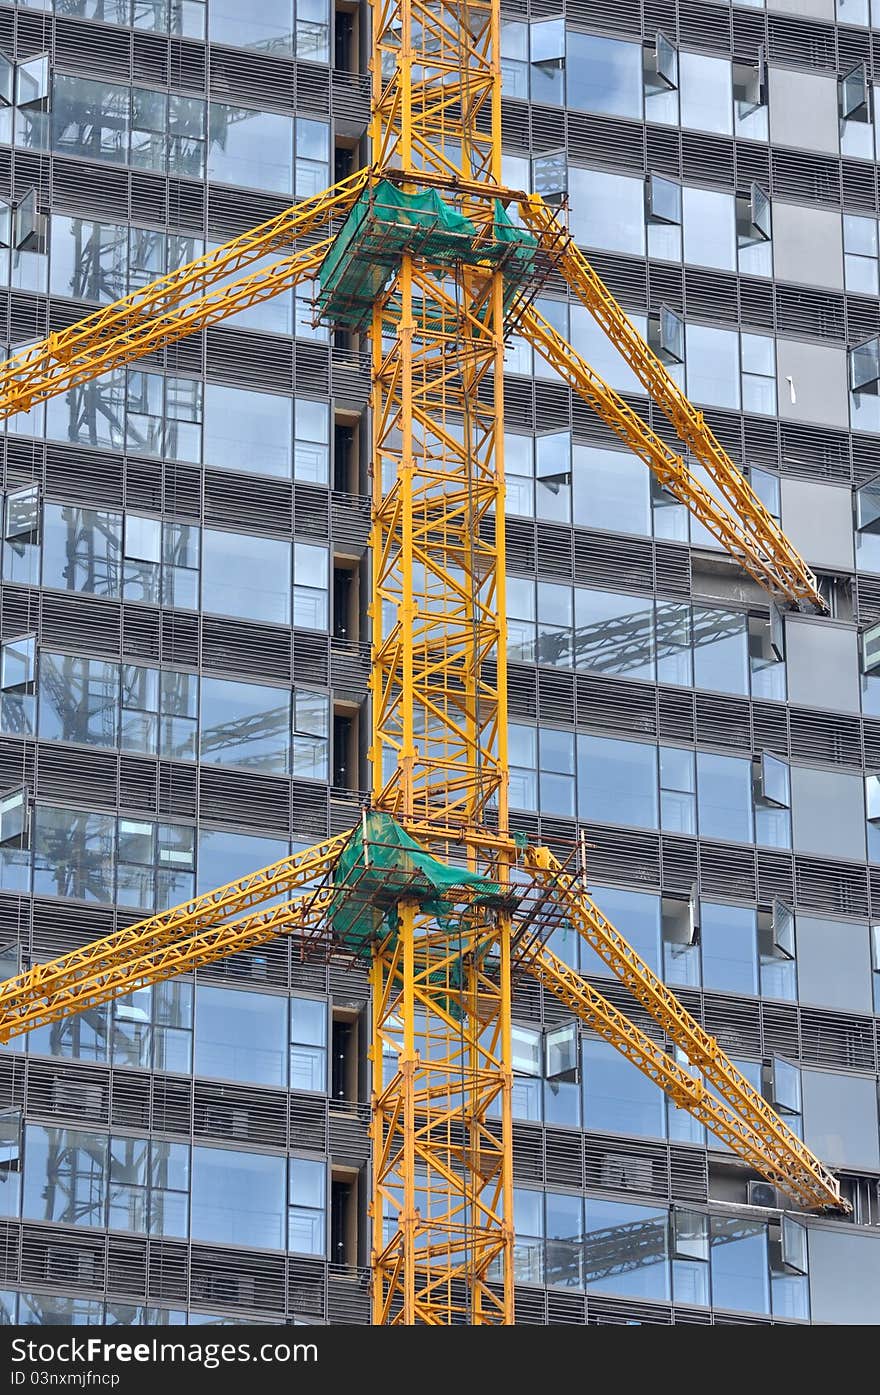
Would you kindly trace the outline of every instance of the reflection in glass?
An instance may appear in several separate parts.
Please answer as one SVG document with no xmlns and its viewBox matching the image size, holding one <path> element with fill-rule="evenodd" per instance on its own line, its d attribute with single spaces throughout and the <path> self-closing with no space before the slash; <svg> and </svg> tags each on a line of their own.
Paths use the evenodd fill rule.
<svg viewBox="0 0 880 1395">
<path fill-rule="evenodd" d="M 291 724 L 289 691 L 267 686 L 205 677 L 202 682 L 201 760 L 208 763 L 242 765 L 285 774 L 289 772 Z"/>
<path fill-rule="evenodd" d="M 668 1210 L 608 1201 L 587 1197 L 586 1202 L 586 1219 L 584 1253 L 584 1268 L 587 1291 L 605 1292 L 622 1296 L 668 1301 L 670 1294 L 670 1282 L 668 1256 Z"/>
</svg>

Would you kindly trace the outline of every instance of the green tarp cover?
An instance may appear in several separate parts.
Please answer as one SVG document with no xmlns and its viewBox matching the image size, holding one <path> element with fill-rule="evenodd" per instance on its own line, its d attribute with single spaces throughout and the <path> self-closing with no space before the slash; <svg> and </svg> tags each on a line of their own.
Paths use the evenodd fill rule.
<svg viewBox="0 0 880 1395">
<path fill-rule="evenodd" d="M 361 282 L 365 293 L 370 285 L 383 286 L 393 264 L 407 251 L 417 249 L 421 255 L 437 261 L 453 260 L 462 256 L 476 235 L 476 226 L 445 202 L 435 189 L 411 194 L 403 192 L 390 182 L 382 179 L 372 190 L 366 190 L 355 205 L 318 272 L 322 298 L 335 291 L 344 275 L 346 281 L 345 294 L 360 297 L 360 287 L 354 282 Z M 377 263 L 370 258 L 382 258 Z"/>
<path fill-rule="evenodd" d="M 363 825 L 357 829 L 341 854 L 335 870 L 334 883 L 339 892 L 327 914 L 333 929 L 348 946 L 356 950 L 365 950 L 402 899 L 415 899 L 424 911 L 442 920 L 465 895 L 469 904 L 502 905 L 510 903 L 510 895 L 501 885 L 476 873 L 442 863 L 423 850 L 390 815 L 375 811 L 367 814 Z"/>
<path fill-rule="evenodd" d="M 365 191 L 356 203 L 319 270 L 318 308 L 332 319 L 355 324 L 367 315 L 406 251 L 441 265 L 459 260 L 492 264 L 504 260 L 511 296 L 520 279 L 532 269 L 537 240 L 512 222 L 500 199 L 494 201 L 493 240 L 479 242 L 475 225 L 442 198 L 436 189 L 407 194 L 385 179 L 370 190 Z"/>
</svg>

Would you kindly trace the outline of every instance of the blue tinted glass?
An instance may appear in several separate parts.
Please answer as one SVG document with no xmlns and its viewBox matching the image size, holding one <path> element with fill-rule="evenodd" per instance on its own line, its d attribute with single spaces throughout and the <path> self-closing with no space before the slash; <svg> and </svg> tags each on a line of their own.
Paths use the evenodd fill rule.
<svg viewBox="0 0 880 1395">
<path fill-rule="evenodd" d="M 214 43 L 252 48 L 266 53 L 288 55 L 293 52 L 293 0 L 260 0 L 260 5 L 252 8 L 242 7 L 240 0 L 211 0 L 209 11 L 209 40 Z"/>
<path fill-rule="evenodd" d="M 208 178 L 222 183 L 291 195 L 293 191 L 293 118 L 282 114 L 265 112 L 213 102 L 209 109 L 209 133 Z"/>
<path fill-rule="evenodd" d="M 569 165 L 570 226 L 573 236 L 583 246 L 624 252 L 639 255 L 645 252 L 644 185 L 642 180 Z"/>
<path fill-rule="evenodd" d="M 739 336 L 733 331 L 712 328 L 702 325 L 688 324 L 686 328 L 687 394 L 696 402 L 734 409 L 740 406 L 740 381 Z"/>
<path fill-rule="evenodd" d="M 607 1041 L 587 1037 L 583 1043 L 583 1073 L 584 1125 L 586 1129 L 661 1138 L 665 1136 L 665 1108 L 663 1092 Z"/>
<path fill-rule="evenodd" d="M 586 1197 L 585 1274 L 587 1290 L 664 1301 L 669 1299 L 670 1283 L 668 1259 L 668 1210 L 614 1202 Z M 612 1181 L 610 1185 L 619 1185 L 619 1181 Z"/>
<path fill-rule="evenodd" d="M 208 1147 L 195 1147 L 193 1151 L 192 1174 L 192 1239 L 237 1245 L 249 1248 L 283 1248 L 285 1243 L 286 1177 L 286 1158 Z"/>
<path fill-rule="evenodd" d="M 726 1218 L 717 1222 L 715 1217 L 711 1218 L 712 1231 L 711 1258 L 713 1307 L 756 1313 L 768 1313 L 770 1305 L 769 1280 L 766 1226 L 759 1222 L 740 1220 L 733 1233 Z"/>
<path fill-rule="evenodd" d="M 703 901 L 701 905 L 701 920 L 700 933 L 704 986 L 747 995 L 756 995 L 758 990 L 756 919 L 754 910 Z"/>
<path fill-rule="evenodd" d="M 574 521 L 581 526 L 643 536 L 651 536 L 650 475 L 644 463 L 633 454 L 574 443 L 573 450 Z"/>
<path fill-rule="evenodd" d="M 57 150 L 92 159 L 125 163 L 127 159 L 131 88 L 102 81 L 59 75 L 55 77 L 52 96 L 52 127 L 53 145 Z"/>
<path fill-rule="evenodd" d="M 25 1217 L 37 1220 L 57 1221 L 82 1226 L 103 1226 L 105 1222 L 108 1148 L 108 1136 L 72 1129 L 28 1126 L 26 1130 L 22 1211 Z"/>
<path fill-rule="evenodd" d="M 199 985 L 196 998 L 195 1058 L 194 1065 L 196 1074 L 268 1085 L 286 1086 L 287 1081 L 288 1011 L 287 998 L 279 996 L 203 985 Z"/>
<path fill-rule="evenodd" d="M 643 70 L 641 45 L 568 30 L 566 40 L 567 103 L 571 108 L 640 119 L 642 112 Z"/>
<path fill-rule="evenodd" d="M 216 886 L 222 886 L 235 879 L 277 861 L 289 852 L 287 839 L 264 838 L 221 830 L 200 829 L 198 849 L 198 892 L 202 893 Z"/>
<path fill-rule="evenodd" d="M 260 685 L 205 678 L 202 682 L 201 758 L 203 762 L 250 766 L 283 774 L 289 771 L 291 724 L 290 694 L 286 690 Z"/>
<path fill-rule="evenodd" d="M 697 774 L 699 827 L 701 836 L 737 842 L 749 842 L 753 841 L 752 824 L 752 801 L 751 762 L 745 759 L 697 752 Z"/>
<path fill-rule="evenodd" d="M 572 305 L 570 318 L 572 344 L 606 382 L 618 392 L 641 394 L 645 391 L 632 369 L 614 345 L 609 337 L 583 305 Z M 644 337 L 647 321 L 644 315 L 630 314 L 629 318 L 638 332 Z"/>
<path fill-rule="evenodd" d="M 637 678 L 654 679 L 654 602 L 649 598 L 575 587 L 574 665 L 576 669 L 590 669 L 598 673 L 625 674 Z"/>
<path fill-rule="evenodd" d="M 114 301 L 127 292 L 128 230 L 127 226 L 54 215 L 51 227 L 51 266 L 50 289 L 52 293 L 81 300 Z"/>
<path fill-rule="evenodd" d="M 48 503 L 44 507 L 43 586 L 108 596 L 119 596 L 121 586 L 122 536 L 122 518 L 120 514 Z"/>
<path fill-rule="evenodd" d="M 732 195 L 711 190 L 683 187 L 684 260 L 693 264 L 731 270 L 736 269 L 736 238 L 735 201 Z"/>
<path fill-rule="evenodd" d="M 209 383 L 205 390 L 204 459 L 206 464 L 228 469 L 288 478 L 291 474 L 292 446 L 292 400 L 284 396 L 233 388 Z"/>
<path fill-rule="evenodd" d="M 109 902 L 113 901 L 116 822 L 115 817 L 75 809 L 38 806 L 34 818 L 34 890 L 45 894 L 90 901 Z"/>
<path fill-rule="evenodd" d="M 609 887 L 594 887 L 593 892 L 594 899 L 602 911 L 657 975 L 661 974 L 660 961 L 661 944 L 660 927 L 660 898 L 647 893 L 627 891 Z M 600 974 L 607 972 L 597 956 L 582 962 L 582 971 Z"/>
<path fill-rule="evenodd" d="M 655 745 L 583 735 L 578 739 L 578 817 L 594 822 L 623 824 L 651 828 L 657 827 L 657 750 Z"/>
<path fill-rule="evenodd" d="M 289 625 L 291 612 L 291 564 L 290 541 L 207 529 L 204 533 L 203 564 L 203 606 L 205 611 Z"/>
<path fill-rule="evenodd" d="M 42 739 L 67 741 L 113 747 L 118 743 L 120 690 L 119 665 L 43 651 L 40 657 L 39 682 L 40 707 L 39 734 Z"/>
<path fill-rule="evenodd" d="M 749 677 L 747 619 L 743 613 L 694 606 L 693 614 L 694 685 L 699 688 L 736 694 L 747 695 Z"/>
<path fill-rule="evenodd" d="M 685 127 L 722 134 L 732 134 L 732 71 L 730 61 L 725 58 L 716 58 L 682 51 L 679 55 L 679 77 L 681 97 L 681 124 Z"/>
</svg>

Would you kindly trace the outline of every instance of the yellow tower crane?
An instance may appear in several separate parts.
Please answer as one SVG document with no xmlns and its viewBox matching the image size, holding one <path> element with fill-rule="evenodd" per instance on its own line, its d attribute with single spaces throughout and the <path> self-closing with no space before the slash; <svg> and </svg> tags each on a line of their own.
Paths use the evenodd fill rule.
<svg viewBox="0 0 880 1395">
<path fill-rule="evenodd" d="M 575 245 L 559 215 L 535 195 L 503 187 L 501 172 L 500 6 L 497 0 L 373 0 L 371 164 L 338 185 L 21 353 L 0 367 L 0 412 L 8 417 L 317 275 L 319 312 L 330 323 L 368 334 L 372 357 L 372 794 L 359 824 L 348 832 L 18 976 L 0 985 L 0 1041 L 283 935 L 296 936 L 303 953 L 347 953 L 370 963 L 372 1001 L 372 1301 L 374 1323 L 505 1324 L 513 1321 L 511 983 L 527 972 L 704 1124 L 748 1165 L 806 1209 L 845 1209 L 837 1182 L 590 900 L 581 850 L 564 861 L 510 833 L 508 810 L 503 405 L 504 344 L 513 330 L 525 337 L 757 582 L 782 603 L 824 610 L 816 579 Z M 677 431 L 708 485 L 646 425 L 534 309 L 535 296 L 552 272 L 590 312 Z M 582 936 L 658 1025 L 656 1041 L 552 953 L 545 942 L 562 926 Z"/>
</svg>

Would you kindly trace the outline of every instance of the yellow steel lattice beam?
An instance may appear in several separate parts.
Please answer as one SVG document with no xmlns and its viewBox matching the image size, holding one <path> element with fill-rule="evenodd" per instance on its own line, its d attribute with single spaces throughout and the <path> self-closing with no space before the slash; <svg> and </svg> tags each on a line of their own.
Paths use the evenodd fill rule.
<svg viewBox="0 0 880 1395">
<path fill-rule="evenodd" d="M 81 985 L 95 982 L 106 974 L 124 971 L 125 966 L 205 931 L 213 930 L 231 917 L 275 897 L 309 887 L 327 876 L 351 834 L 344 833 L 140 922 L 50 962 L 38 965 L 0 984 L 0 1042 L 35 1024 L 28 1014 L 49 1004 L 55 1021 L 67 1012 L 80 1011 L 78 993 Z"/>
<path fill-rule="evenodd" d="M 518 205 L 524 222 L 541 244 L 552 248 L 557 268 L 578 300 L 585 306 L 664 414 L 696 460 L 704 467 L 710 479 L 751 536 L 778 577 L 776 584 L 792 601 L 808 603 L 823 612 L 827 609 L 812 572 L 755 494 L 750 485 L 717 440 L 701 413 L 688 399 L 637 330 L 569 234 L 562 233 L 557 214 L 539 195 L 531 195 Z"/>
<path fill-rule="evenodd" d="M 841 1208 L 840 1184 L 728 1058 L 714 1037 L 704 1030 L 667 986 L 644 961 L 590 898 L 579 879 L 566 872 L 548 848 L 529 848 L 524 855 L 525 867 L 564 913 L 566 922 L 582 937 L 702 1074 L 710 1085 L 761 1141 L 764 1165 L 787 1177 L 787 1189 L 818 1208 Z"/>
<path fill-rule="evenodd" d="M 363 169 L 325 192 L 301 202 L 274 218 L 84 318 L 66 330 L 55 332 L 0 365 L 0 419 L 26 410 L 80 383 L 89 381 L 120 365 L 134 360 L 272 296 L 315 273 L 328 247 L 332 219 L 345 216 L 367 183 L 370 173 Z M 234 278 L 260 258 L 289 249 L 302 238 L 311 244 L 239 286 Z M 316 243 L 318 233 L 328 240 Z"/>
<path fill-rule="evenodd" d="M 751 517 L 732 511 L 695 476 L 686 464 L 590 366 L 582 356 L 532 307 L 523 312 L 518 327 L 523 336 L 597 414 L 632 452 L 642 459 L 662 485 L 690 510 L 692 514 L 764 589 L 796 599 L 791 580 L 791 548 L 783 558 L 775 548 L 769 547 L 766 534 L 753 528 Z"/>
<path fill-rule="evenodd" d="M 691 1074 L 582 977 L 562 961 L 546 946 L 535 940 L 518 958 L 518 966 L 524 969 L 593 1031 L 613 1046 L 668 1095 L 678 1107 L 685 1109 L 751 1167 L 807 1208 L 817 1205 L 815 1180 L 811 1173 L 806 1181 L 769 1155 L 762 1133 L 753 1131 L 730 1105 L 714 1096 L 706 1087 L 702 1079 Z"/>
<path fill-rule="evenodd" d="M 162 982 L 236 954 L 255 949 L 282 935 L 300 935 L 304 947 L 328 936 L 323 914 L 333 893 L 323 890 L 316 893 L 304 892 L 297 897 L 239 919 L 207 928 L 164 945 L 130 947 L 131 957 L 111 953 L 68 986 L 35 996 L 29 993 L 25 982 L 21 991 L 0 1006 L 0 1042 L 6 1042 L 23 1033 L 104 1004 L 153 984 Z"/>
</svg>

